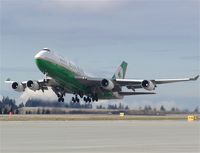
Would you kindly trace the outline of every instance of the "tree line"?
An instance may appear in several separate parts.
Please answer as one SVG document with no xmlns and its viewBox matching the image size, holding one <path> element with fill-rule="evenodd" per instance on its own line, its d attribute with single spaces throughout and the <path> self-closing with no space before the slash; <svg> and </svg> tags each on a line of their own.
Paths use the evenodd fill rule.
<svg viewBox="0 0 200 153">
<path fill-rule="evenodd" d="M 22 112 L 21 110 L 27 108 L 36 108 L 37 106 L 37 110 L 33 114 L 65 114 L 66 112 L 67 111 L 60 110 L 55 108 L 60 108 L 79 109 L 78 111 L 73 110 L 72 113 L 95 113 L 95 112 L 95 111 L 79 111 L 82 110 L 90 109 L 103 110 L 111 110 L 112 113 L 118 113 L 118 111 L 123 112 L 121 111 L 126 112 L 126 114 L 150 115 L 163 114 L 168 113 L 166 114 L 171 114 L 192 113 L 199 113 L 199 107 L 197 106 L 193 111 L 185 110 L 181 110 L 175 107 L 173 107 L 169 110 L 167 110 L 162 104 L 159 109 L 155 108 L 151 107 L 153 106 L 148 105 L 134 109 L 130 109 L 128 105 L 123 105 L 122 103 L 116 104 L 109 104 L 106 106 L 101 105 L 101 104 L 96 106 L 94 109 L 92 103 L 75 103 L 71 102 L 67 103 L 59 103 L 56 101 L 51 102 L 33 99 L 29 99 L 25 104 L 23 103 L 19 103 L 21 104 L 17 105 L 15 100 L 8 97 L 3 97 L 0 101 L 0 114 L 10 114 L 8 113 L 18 114 Z M 24 114 L 31 114 L 33 113 L 31 110 L 27 110 Z M 97 112 L 99 113 L 103 113 L 103 111 L 96 111 Z M 50 108 L 54 108 L 55 109 L 48 109 Z"/>
</svg>

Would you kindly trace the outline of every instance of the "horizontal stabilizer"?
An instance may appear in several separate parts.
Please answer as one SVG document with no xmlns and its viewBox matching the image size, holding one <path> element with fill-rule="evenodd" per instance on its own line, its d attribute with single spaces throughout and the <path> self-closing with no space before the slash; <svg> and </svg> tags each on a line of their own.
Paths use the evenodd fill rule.
<svg viewBox="0 0 200 153">
<path fill-rule="evenodd" d="M 153 94 L 157 94 L 154 92 L 119 92 L 119 94 L 123 96 L 134 95 L 142 95 Z"/>
</svg>

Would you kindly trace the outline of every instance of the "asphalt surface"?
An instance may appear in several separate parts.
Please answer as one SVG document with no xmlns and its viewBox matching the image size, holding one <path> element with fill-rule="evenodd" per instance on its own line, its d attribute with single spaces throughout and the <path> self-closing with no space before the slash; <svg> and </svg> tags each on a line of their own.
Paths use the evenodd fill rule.
<svg viewBox="0 0 200 153">
<path fill-rule="evenodd" d="M 0 153 L 200 153 L 200 122 L 198 121 L 191 122 L 185 121 L 0 121 Z"/>
</svg>

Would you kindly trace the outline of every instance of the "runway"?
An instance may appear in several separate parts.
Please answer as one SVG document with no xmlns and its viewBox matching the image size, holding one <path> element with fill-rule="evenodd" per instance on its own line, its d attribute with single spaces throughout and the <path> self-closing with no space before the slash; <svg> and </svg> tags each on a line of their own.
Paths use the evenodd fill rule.
<svg viewBox="0 0 200 153">
<path fill-rule="evenodd" d="M 71 153 L 200 153 L 200 121 L 193 122 L 183 121 L 8 121 L 10 122 L 4 121 L 0 123 L 0 152 L 3 153 Z"/>
</svg>

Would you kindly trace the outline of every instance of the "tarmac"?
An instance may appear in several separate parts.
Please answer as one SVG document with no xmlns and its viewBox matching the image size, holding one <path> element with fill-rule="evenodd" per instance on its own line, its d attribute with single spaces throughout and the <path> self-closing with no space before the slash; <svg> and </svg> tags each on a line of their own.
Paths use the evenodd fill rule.
<svg viewBox="0 0 200 153">
<path fill-rule="evenodd" d="M 126 120 L 122 121 L 119 120 L 115 121 L 0 121 L 0 153 L 200 153 L 200 121 L 189 122 L 185 120 L 177 121 L 179 120 L 164 120 L 158 121 L 154 120 L 150 121 L 130 121 Z"/>
</svg>

